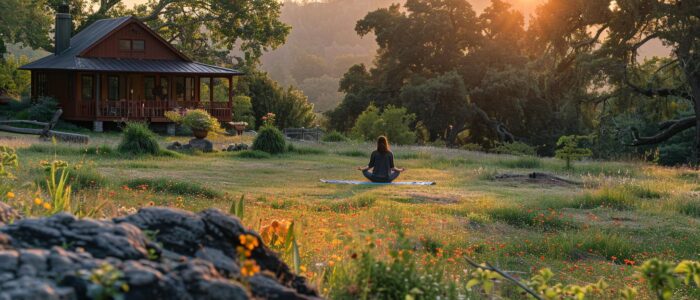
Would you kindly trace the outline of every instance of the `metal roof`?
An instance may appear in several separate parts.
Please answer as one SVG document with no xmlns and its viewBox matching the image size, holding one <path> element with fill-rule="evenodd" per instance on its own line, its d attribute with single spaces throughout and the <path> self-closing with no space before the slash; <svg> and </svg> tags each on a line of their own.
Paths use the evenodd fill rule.
<svg viewBox="0 0 700 300">
<path fill-rule="evenodd" d="M 70 47 L 58 55 L 51 54 L 19 68 L 25 70 L 59 70 L 92 71 L 133 72 L 178 73 L 198 73 L 232 75 L 243 75 L 241 71 L 183 60 L 157 60 L 80 57 L 78 55 L 124 24 L 135 18 L 129 16 L 117 18 L 98 20 L 72 37 L 70 43 Z"/>
</svg>

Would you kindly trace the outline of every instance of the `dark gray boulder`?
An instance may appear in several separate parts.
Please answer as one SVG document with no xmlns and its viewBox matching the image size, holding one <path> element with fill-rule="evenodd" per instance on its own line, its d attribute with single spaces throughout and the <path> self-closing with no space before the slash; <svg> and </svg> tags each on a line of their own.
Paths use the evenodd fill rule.
<svg viewBox="0 0 700 300">
<path fill-rule="evenodd" d="M 189 141 L 189 144 L 192 149 L 199 150 L 206 153 L 211 152 L 213 152 L 213 143 L 210 141 L 206 139 L 200 139 L 194 138 Z"/>
<path fill-rule="evenodd" d="M 124 299 L 250 299 L 318 299 L 318 293 L 307 284 L 304 278 L 292 273 L 273 251 L 262 245 L 255 249 L 250 258 L 256 261 L 263 273 L 249 278 L 241 276 L 236 248 L 240 243 L 238 237 L 242 234 L 259 235 L 246 229 L 238 219 L 213 209 L 203 211 L 197 214 L 183 210 L 155 207 L 140 209 L 136 214 L 110 220 L 79 219 L 69 214 L 58 214 L 47 218 L 21 219 L 0 227 L 0 299 L 89 299 L 104 296 L 104 284 L 110 284 Z M 113 281 L 101 280 L 105 278 L 117 278 Z"/>
</svg>

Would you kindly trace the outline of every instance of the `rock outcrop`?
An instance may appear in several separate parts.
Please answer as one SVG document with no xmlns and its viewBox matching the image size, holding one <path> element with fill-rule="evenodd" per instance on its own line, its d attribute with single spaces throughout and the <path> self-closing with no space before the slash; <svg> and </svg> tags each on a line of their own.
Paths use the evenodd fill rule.
<svg viewBox="0 0 700 300">
<path fill-rule="evenodd" d="M 238 219 L 213 209 L 206 210 L 197 214 L 177 209 L 153 207 L 141 209 L 135 214 L 110 220 L 79 219 L 69 214 L 62 213 L 45 218 L 22 218 L 9 207 L 0 203 L 0 299 L 88 299 L 120 296 L 127 299 L 318 299 L 318 294 L 303 277 L 293 274 L 274 252 L 264 246 L 256 233 L 245 229 Z M 242 276 L 236 247 L 240 245 L 239 237 L 243 233 L 257 237 L 261 246 L 255 248 L 250 256 L 262 270 L 251 278 Z"/>
</svg>

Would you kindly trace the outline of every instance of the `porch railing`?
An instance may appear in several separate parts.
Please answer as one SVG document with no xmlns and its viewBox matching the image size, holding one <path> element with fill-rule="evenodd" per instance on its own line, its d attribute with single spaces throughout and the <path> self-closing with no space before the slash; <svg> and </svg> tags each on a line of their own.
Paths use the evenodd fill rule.
<svg viewBox="0 0 700 300">
<path fill-rule="evenodd" d="M 86 117 L 100 119 L 117 119 L 140 120 L 164 118 L 164 112 L 178 108 L 199 108 L 205 110 L 221 121 L 231 121 L 231 108 L 228 102 L 206 102 L 184 101 L 166 101 L 144 100 L 119 100 L 117 101 L 101 101 L 99 104 L 94 101 L 84 101 L 80 104 L 78 113 L 80 117 Z"/>
</svg>

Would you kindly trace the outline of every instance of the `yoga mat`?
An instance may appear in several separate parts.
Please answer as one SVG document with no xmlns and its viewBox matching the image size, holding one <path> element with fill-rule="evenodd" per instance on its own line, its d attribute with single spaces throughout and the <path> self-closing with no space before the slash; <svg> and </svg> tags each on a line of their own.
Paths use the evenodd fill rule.
<svg viewBox="0 0 700 300">
<path fill-rule="evenodd" d="M 406 181 L 401 182 L 383 183 L 377 183 L 368 181 L 346 180 L 329 180 L 321 179 L 321 182 L 325 183 L 334 184 L 339 184 L 362 185 L 415 185 L 424 186 L 435 185 L 435 182 L 431 182 L 413 181 L 414 182 Z"/>
</svg>

